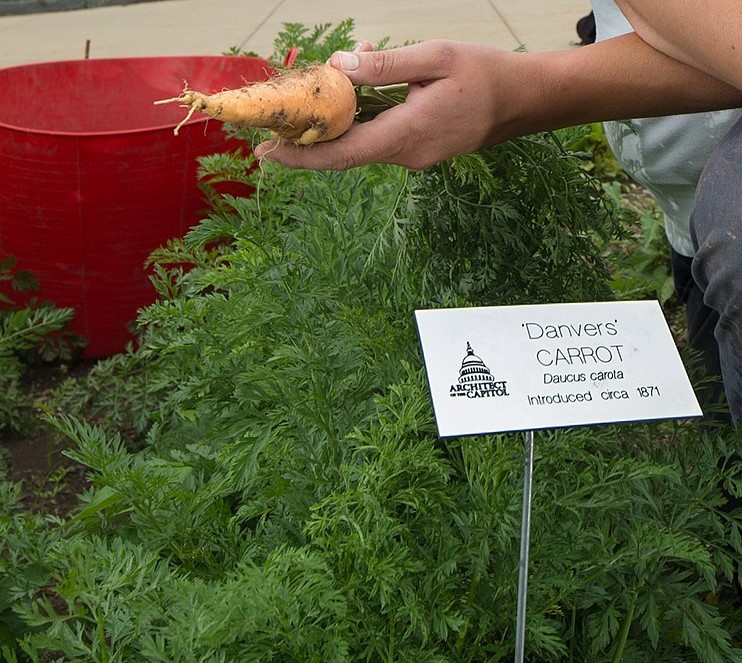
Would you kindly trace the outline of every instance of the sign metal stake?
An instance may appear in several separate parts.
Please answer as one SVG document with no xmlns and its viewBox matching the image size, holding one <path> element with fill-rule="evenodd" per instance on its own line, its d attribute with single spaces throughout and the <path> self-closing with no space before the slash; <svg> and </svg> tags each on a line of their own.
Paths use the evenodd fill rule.
<svg viewBox="0 0 742 663">
<path fill-rule="evenodd" d="M 532 492 L 533 460 L 534 452 L 534 431 L 526 431 L 524 444 L 525 450 L 523 497 L 522 510 L 519 570 L 519 576 L 517 600 L 517 611 L 515 641 L 515 663 L 523 663 L 525 650 L 526 607 L 527 599 L 528 571 L 530 540 L 530 527 Z"/>
<path fill-rule="evenodd" d="M 623 301 L 421 310 L 415 312 L 439 437 L 524 432 L 524 474 L 515 643 L 515 663 L 524 663 L 534 454 L 534 430 L 601 424 L 703 416 L 659 303 L 655 301 Z M 466 356 L 452 355 L 451 347 L 466 348 Z M 498 361 L 494 374 L 487 362 Z"/>
</svg>

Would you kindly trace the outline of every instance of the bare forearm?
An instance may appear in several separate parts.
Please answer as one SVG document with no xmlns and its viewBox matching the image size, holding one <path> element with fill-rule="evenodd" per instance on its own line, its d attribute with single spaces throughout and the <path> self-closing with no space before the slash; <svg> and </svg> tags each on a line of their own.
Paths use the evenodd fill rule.
<svg viewBox="0 0 742 663">
<path fill-rule="evenodd" d="M 533 102 L 538 105 L 525 121 L 532 121 L 535 129 L 548 129 L 595 121 L 649 117 L 742 107 L 742 91 L 711 76 L 659 52 L 635 34 L 629 34 L 588 46 L 559 53 L 525 54 L 535 71 L 534 82 L 538 89 Z M 519 133 L 529 132 L 527 126 L 515 129 Z"/>
<path fill-rule="evenodd" d="M 738 0 L 615 0 L 640 37 L 659 50 L 680 61 L 702 70 L 737 87 L 742 89 L 742 9 Z"/>
</svg>

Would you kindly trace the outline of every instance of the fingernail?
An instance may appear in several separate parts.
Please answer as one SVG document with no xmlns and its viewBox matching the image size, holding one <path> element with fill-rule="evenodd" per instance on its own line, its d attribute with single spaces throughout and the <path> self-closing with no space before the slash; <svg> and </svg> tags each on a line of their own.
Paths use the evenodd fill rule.
<svg viewBox="0 0 742 663">
<path fill-rule="evenodd" d="M 338 55 L 341 67 L 343 69 L 347 71 L 353 71 L 358 69 L 360 62 L 359 57 L 355 53 L 347 52 L 340 52 Z"/>
<path fill-rule="evenodd" d="M 356 43 L 353 49 L 353 52 L 360 52 L 363 48 L 363 42 L 360 41 Z"/>
</svg>

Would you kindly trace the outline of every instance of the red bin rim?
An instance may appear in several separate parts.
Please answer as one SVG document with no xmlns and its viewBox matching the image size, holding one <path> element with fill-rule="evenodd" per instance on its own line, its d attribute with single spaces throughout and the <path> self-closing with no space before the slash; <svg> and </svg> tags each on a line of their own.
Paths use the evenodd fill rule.
<svg viewBox="0 0 742 663">
<path fill-rule="evenodd" d="M 0 67 L 0 78 L 7 72 L 23 69 L 42 68 L 56 66 L 71 66 L 83 64 L 88 67 L 92 63 L 103 65 L 113 63 L 120 64 L 126 62 L 142 63 L 147 62 L 159 62 L 183 60 L 209 60 L 240 59 L 249 60 L 256 64 L 261 64 L 267 77 L 276 71 L 267 59 L 255 56 L 227 55 L 156 55 L 150 56 L 116 57 L 88 59 L 73 59 L 36 62 L 6 67 Z M 53 130 L 21 126 L 0 120 L 0 128 L 21 133 L 40 135 L 78 138 L 140 134 L 151 132 L 160 132 L 164 130 L 172 130 L 175 126 L 171 121 L 134 128 L 93 131 L 75 131 Z M 207 123 L 212 118 L 193 115 L 184 126 L 199 126 Z"/>
</svg>

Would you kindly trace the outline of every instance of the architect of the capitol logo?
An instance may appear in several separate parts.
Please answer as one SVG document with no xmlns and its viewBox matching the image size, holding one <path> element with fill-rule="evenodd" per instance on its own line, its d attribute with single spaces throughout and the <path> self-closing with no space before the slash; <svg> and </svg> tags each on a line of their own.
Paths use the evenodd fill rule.
<svg viewBox="0 0 742 663">
<path fill-rule="evenodd" d="M 496 381 L 490 370 L 480 358 L 474 354 L 471 344 L 467 341 L 467 353 L 462 361 L 457 384 L 452 384 L 449 392 L 451 397 L 464 396 L 470 398 L 483 398 L 508 396 L 506 380 Z"/>
</svg>

